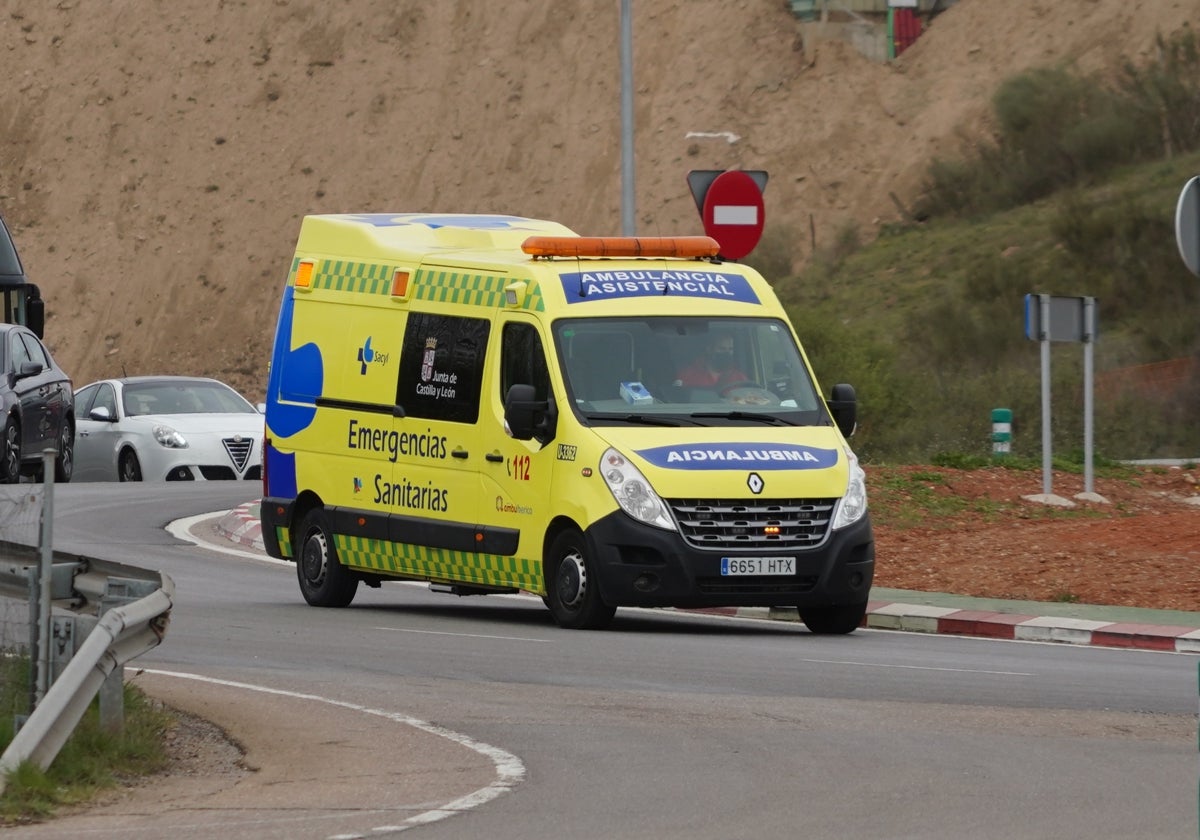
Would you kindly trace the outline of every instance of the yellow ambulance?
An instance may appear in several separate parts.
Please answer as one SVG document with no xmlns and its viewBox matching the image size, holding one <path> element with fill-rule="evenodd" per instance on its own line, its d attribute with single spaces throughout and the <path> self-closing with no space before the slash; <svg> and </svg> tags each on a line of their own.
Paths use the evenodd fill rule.
<svg viewBox="0 0 1200 840">
<path fill-rule="evenodd" d="M 312 606 L 346 607 L 361 583 L 375 587 L 388 580 L 428 581 L 435 590 L 464 595 L 523 591 L 541 597 L 563 628 L 602 628 L 621 606 L 700 608 L 749 606 L 794 607 L 812 633 L 849 633 L 862 623 L 873 578 L 874 548 L 863 473 L 846 440 L 856 423 L 854 391 L 840 384 L 824 400 L 784 311 L 767 282 L 749 266 L 722 261 L 709 237 L 583 237 L 554 222 L 498 215 L 345 214 L 305 217 L 283 292 L 268 380 L 262 523 L 268 553 L 296 562 L 300 591 Z"/>
</svg>

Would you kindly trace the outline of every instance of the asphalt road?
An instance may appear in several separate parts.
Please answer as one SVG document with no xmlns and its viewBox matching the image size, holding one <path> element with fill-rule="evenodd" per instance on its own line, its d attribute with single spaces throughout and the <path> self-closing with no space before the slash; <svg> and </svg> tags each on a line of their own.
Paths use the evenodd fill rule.
<svg viewBox="0 0 1200 840">
<path fill-rule="evenodd" d="M 255 773 L 208 786 L 188 799 L 165 795 L 157 813 L 152 800 L 12 832 L 12 837 L 382 837 L 413 829 L 430 838 L 727 838 L 763 836 L 922 838 L 1191 838 L 1197 836 L 1197 662 L 1187 655 L 860 630 L 848 637 L 814 637 L 796 624 L 719 618 L 682 612 L 622 610 L 607 632 L 558 630 L 539 599 L 516 597 L 457 598 L 403 583 L 361 590 L 351 608 L 311 609 L 300 598 L 291 566 L 184 544 L 163 529 L 169 521 L 228 509 L 257 495 L 259 487 L 217 485 L 68 485 L 57 489 L 56 547 L 163 570 L 177 583 L 177 603 L 164 645 L 129 666 L 151 693 L 221 723 L 244 745 Z"/>
</svg>

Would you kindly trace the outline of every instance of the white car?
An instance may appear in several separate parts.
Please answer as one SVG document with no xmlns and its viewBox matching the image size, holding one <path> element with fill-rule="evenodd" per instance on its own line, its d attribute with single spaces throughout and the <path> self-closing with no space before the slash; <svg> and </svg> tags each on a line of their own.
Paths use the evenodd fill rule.
<svg viewBox="0 0 1200 840">
<path fill-rule="evenodd" d="M 166 481 L 261 480 L 261 459 L 264 424 L 264 414 L 228 385 L 214 379 L 178 376 L 139 376 L 93 382 L 75 391 L 76 425 L 74 481 Z"/>
</svg>

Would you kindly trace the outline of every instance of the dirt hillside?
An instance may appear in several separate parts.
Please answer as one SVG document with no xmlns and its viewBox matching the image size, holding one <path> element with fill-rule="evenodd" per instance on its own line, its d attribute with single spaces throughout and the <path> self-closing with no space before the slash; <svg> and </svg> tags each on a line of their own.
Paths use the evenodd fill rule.
<svg viewBox="0 0 1200 840">
<path fill-rule="evenodd" d="M 620 233 L 619 4 L 571 0 L 522 0 L 501 4 L 417 0 L 61 0 L 6 3 L 0 71 L 7 82 L 0 97 L 0 209 L 14 230 L 29 274 L 48 298 L 47 341 L 78 384 L 118 373 L 203 373 L 224 378 L 255 399 L 261 398 L 279 288 L 302 215 L 319 212 L 404 211 L 509 213 L 556 219 L 583 233 Z M 867 233 L 898 214 L 888 193 L 910 202 L 930 156 L 955 152 L 959 127 L 982 130 L 990 94 L 1003 78 L 1027 66 L 1064 61 L 1089 70 L 1149 54 L 1155 37 L 1200 18 L 1200 0 L 963 0 L 938 18 L 917 44 L 892 65 L 872 64 L 842 42 L 820 40 L 817 26 L 802 32 L 784 0 L 639 0 L 633 2 L 637 212 L 639 233 L 698 233 L 701 227 L 684 178 L 689 169 L 767 169 L 767 225 L 794 237 L 797 263 L 808 256 L 810 219 L 819 241 L 852 219 Z M 736 142 L 689 133 L 735 134 Z"/>
</svg>

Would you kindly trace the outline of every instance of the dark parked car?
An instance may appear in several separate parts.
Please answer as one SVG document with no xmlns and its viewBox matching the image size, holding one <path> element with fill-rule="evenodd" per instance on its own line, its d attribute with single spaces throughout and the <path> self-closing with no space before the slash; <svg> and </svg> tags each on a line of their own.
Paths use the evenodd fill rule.
<svg viewBox="0 0 1200 840">
<path fill-rule="evenodd" d="M 54 474 L 56 482 L 69 482 L 73 473 L 75 428 L 73 388 L 70 378 L 58 365 L 36 335 L 26 327 L 12 324 L 0 324 L 0 369 L 4 374 L 0 381 L 0 406 L 4 414 L 4 449 L 0 461 L 0 483 L 17 483 L 22 475 L 42 477 L 43 450 L 55 449 Z"/>
</svg>

